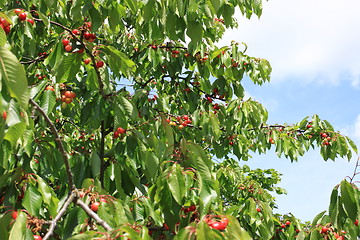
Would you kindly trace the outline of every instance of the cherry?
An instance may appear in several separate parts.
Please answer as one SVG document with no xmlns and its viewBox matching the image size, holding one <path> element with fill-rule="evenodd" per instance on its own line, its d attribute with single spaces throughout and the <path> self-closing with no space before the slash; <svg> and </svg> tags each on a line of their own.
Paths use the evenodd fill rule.
<svg viewBox="0 0 360 240">
<path fill-rule="evenodd" d="M 298 233 L 301 231 L 298 229 L 295 230 L 297 234 Z"/>
<path fill-rule="evenodd" d="M 326 226 L 323 226 L 320 233 L 325 234 L 323 233 L 327 233 L 328 229 Z"/>
<path fill-rule="evenodd" d="M 119 132 L 115 131 L 114 134 L 115 135 L 112 137 L 117 138 L 119 137 Z"/>
<path fill-rule="evenodd" d="M 157 46 L 155 45 L 150 46 L 153 48 L 151 49 L 157 49 Z"/>
<path fill-rule="evenodd" d="M 281 224 L 281 228 L 285 228 L 287 226 L 285 224 Z"/>
<path fill-rule="evenodd" d="M 70 45 L 66 45 L 65 48 L 64 48 L 66 52 L 71 52 L 72 50 L 72 46 Z"/>
<path fill-rule="evenodd" d="M 72 91 L 65 91 L 64 94 L 66 97 L 67 98 L 72 98 Z"/>
<path fill-rule="evenodd" d="M 33 238 L 34 236 L 34 240 L 42 240 L 42 237 L 39 235 L 34 235 Z"/>
<path fill-rule="evenodd" d="M 30 24 L 34 25 L 35 23 L 33 19 L 27 19 L 27 20 Z"/>
<path fill-rule="evenodd" d="M 73 28 L 72 33 L 76 35 L 80 35 L 80 31 L 78 29 L 74 29 Z"/>
<path fill-rule="evenodd" d="M 97 212 L 100 205 L 100 202 L 94 202 L 90 205 L 92 206 L 90 207 L 92 211 Z"/>
<path fill-rule="evenodd" d="M 18 215 L 18 212 L 17 211 L 13 211 L 12 216 L 13 219 L 16 220 Z"/>
<path fill-rule="evenodd" d="M 91 58 L 86 58 L 84 61 L 84 62 L 86 65 L 90 63 L 91 62 Z"/>
<path fill-rule="evenodd" d="M 5 121 L 7 117 L 7 112 L 5 111 L 4 110 L 2 116 Z"/>
<path fill-rule="evenodd" d="M 286 221 L 285 224 L 289 226 L 291 223 L 290 221 Z"/>
<path fill-rule="evenodd" d="M 118 133 L 121 134 L 125 134 L 126 130 L 120 127 L 118 127 L 117 130 Z"/>
<path fill-rule="evenodd" d="M 63 46 L 65 47 L 65 46 L 69 45 L 70 41 L 67 39 L 63 39 L 62 42 Z"/>
<path fill-rule="evenodd" d="M 16 9 L 15 8 L 14 13 L 18 15 L 24 11 L 21 9 Z"/>
<path fill-rule="evenodd" d="M 222 221 L 218 222 L 219 221 L 213 221 L 215 222 L 211 222 L 209 226 L 214 229 L 218 230 L 222 231 L 220 230 L 225 230 L 226 226 L 227 228 L 227 223 Z"/>
<path fill-rule="evenodd" d="M 261 209 L 260 208 L 256 208 L 257 213 L 258 212 L 261 212 Z"/>
<path fill-rule="evenodd" d="M 7 27 L 11 25 L 10 24 L 6 19 L 2 18 L 0 18 L 1 20 L 1 25 L 2 23 L 3 27 Z"/>
<path fill-rule="evenodd" d="M 326 138 L 328 135 L 326 133 L 322 133 L 321 136 L 321 137 Z"/>
<path fill-rule="evenodd" d="M 309 124 L 308 126 L 307 124 L 307 128 L 311 128 L 313 126 Z"/>
<path fill-rule="evenodd" d="M 24 21 L 25 20 L 27 16 L 25 12 L 23 12 L 18 15 L 20 21 Z"/>
<path fill-rule="evenodd" d="M 89 40 L 91 38 L 91 34 L 88 32 L 84 32 L 83 35 L 86 40 Z"/>
<path fill-rule="evenodd" d="M 8 34 L 9 33 L 11 29 L 10 26 L 5 27 L 3 28 L 6 34 Z"/>
<path fill-rule="evenodd" d="M 227 225 L 229 222 L 228 218 L 227 217 L 223 217 L 221 220 L 221 222 L 222 222 Z"/>
<path fill-rule="evenodd" d="M 101 61 L 96 62 L 96 67 L 99 68 L 103 67 L 104 66 L 104 62 L 100 60 Z"/>
<path fill-rule="evenodd" d="M 68 104 L 69 104 L 74 100 L 72 98 L 68 98 L 65 96 L 64 102 Z"/>
<path fill-rule="evenodd" d="M 357 227 L 359 224 L 359 220 L 357 218 L 354 223 Z"/>
</svg>

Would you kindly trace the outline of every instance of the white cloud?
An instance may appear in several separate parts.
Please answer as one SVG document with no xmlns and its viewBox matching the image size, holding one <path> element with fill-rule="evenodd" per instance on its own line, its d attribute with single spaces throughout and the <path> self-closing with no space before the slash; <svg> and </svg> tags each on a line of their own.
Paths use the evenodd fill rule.
<svg viewBox="0 0 360 240">
<path fill-rule="evenodd" d="M 341 77 L 345 73 L 350 77 L 346 79 L 352 79 L 351 86 L 360 86 L 360 60 L 358 56 L 360 49 L 360 31 L 357 31 L 360 18 L 358 11 L 360 7 L 360 0 L 344 0 L 340 2 L 333 0 L 304 0 L 300 1 L 282 0 L 272 0 L 264 3 L 263 14 L 259 21 L 255 16 L 250 21 L 240 16 L 239 21 L 239 28 L 227 31 L 224 38 L 220 41 L 220 45 L 229 45 L 231 40 L 247 43 L 249 47 L 247 53 L 252 56 L 267 58 L 273 67 L 272 81 L 283 81 L 295 76 L 302 81 L 337 84 L 341 81 Z"/>
</svg>

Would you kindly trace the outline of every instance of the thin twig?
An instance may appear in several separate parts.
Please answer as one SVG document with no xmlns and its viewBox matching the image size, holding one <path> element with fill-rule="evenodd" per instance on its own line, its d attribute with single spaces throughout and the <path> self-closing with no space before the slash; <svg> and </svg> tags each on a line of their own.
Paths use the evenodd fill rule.
<svg viewBox="0 0 360 240">
<path fill-rule="evenodd" d="M 108 231 L 112 231 L 113 230 L 111 226 L 109 226 L 107 222 L 103 220 L 94 212 L 90 209 L 88 205 L 83 202 L 82 200 L 78 199 L 77 200 L 76 204 L 82 208 L 87 214 L 97 222 L 97 224 L 98 224 L 105 228 L 104 229 Z"/>
<path fill-rule="evenodd" d="M 32 99 L 31 100 L 30 98 L 29 103 L 35 107 L 38 112 L 42 115 L 49 126 L 52 132 L 55 137 L 55 142 L 56 142 L 58 146 L 58 150 L 60 151 L 62 158 L 64 162 L 68 178 L 69 186 L 71 190 L 75 190 L 75 186 L 73 182 L 73 174 L 70 168 L 70 166 L 67 153 L 66 152 L 64 146 L 57 130 L 55 126 L 41 107 Z"/>
<path fill-rule="evenodd" d="M 53 234 L 56 227 L 57 222 L 59 221 L 66 212 L 70 205 L 76 197 L 76 194 L 74 193 L 70 193 L 72 194 L 69 194 L 68 198 L 65 202 L 61 209 L 60 210 L 57 215 L 51 223 L 47 233 L 46 234 L 43 239 L 44 240 L 46 240 L 50 238 Z"/>
</svg>

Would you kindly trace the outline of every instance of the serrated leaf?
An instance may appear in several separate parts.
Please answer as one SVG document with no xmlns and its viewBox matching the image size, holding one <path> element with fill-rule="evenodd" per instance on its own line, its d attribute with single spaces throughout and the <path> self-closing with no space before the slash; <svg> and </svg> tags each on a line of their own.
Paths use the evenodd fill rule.
<svg viewBox="0 0 360 240">
<path fill-rule="evenodd" d="M 178 204 L 181 205 L 183 204 L 183 200 L 186 190 L 185 188 L 184 190 L 185 182 L 185 181 L 181 168 L 179 164 L 173 164 L 169 170 L 169 172 L 167 175 L 167 182 L 172 195 Z"/>
<path fill-rule="evenodd" d="M 100 173 L 101 164 L 101 160 L 98 154 L 94 151 L 94 153 L 93 151 L 90 157 L 91 170 L 94 178 L 96 176 Z"/>
<path fill-rule="evenodd" d="M 11 96 L 16 98 L 22 108 L 27 109 L 29 99 L 29 95 L 28 86 L 26 75 L 24 68 L 20 63 L 16 57 L 11 51 L 4 47 L 0 47 L 0 74 L 6 85 L 9 92 Z"/>
<path fill-rule="evenodd" d="M 25 239 L 26 230 L 26 226 L 27 218 L 25 213 L 21 211 L 19 211 L 16 220 L 11 229 L 9 237 L 9 240 L 21 240 Z"/>
<path fill-rule="evenodd" d="M 35 186 L 29 185 L 26 190 L 25 193 L 24 198 L 22 202 L 22 204 L 25 208 L 30 214 L 35 216 L 39 216 L 39 212 L 41 207 L 42 202 L 42 197 L 41 193 L 34 187 Z"/>
</svg>

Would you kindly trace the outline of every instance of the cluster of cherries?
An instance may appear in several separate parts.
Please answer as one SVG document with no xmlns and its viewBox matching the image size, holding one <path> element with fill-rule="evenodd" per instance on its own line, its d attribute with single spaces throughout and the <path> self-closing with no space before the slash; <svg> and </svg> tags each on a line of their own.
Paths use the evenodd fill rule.
<svg viewBox="0 0 360 240">
<path fill-rule="evenodd" d="M 27 20 L 30 24 L 34 25 L 35 22 L 34 21 L 32 18 L 27 18 L 27 13 L 22 9 L 16 9 L 15 8 L 14 13 L 18 15 L 18 19 L 21 21 L 23 21 Z"/>
<path fill-rule="evenodd" d="M 210 228 L 222 231 L 223 230 L 225 230 L 229 222 L 228 218 L 225 217 L 213 216 L 214 217 L 206 218 L 205 221 L 208 225 Z"/>
<path fill-rule="evenodd" d="M 176 117 L 176 121 L 174 121 L 171 119 L 169 118 L 165 120 L 172 126 L 177 126 L 178 124 L 178 129 L 181 130 L 185 127 L 192 123 L 192 121 L 188 115 L 184 115 L 182 116 L 178 116 Z"/>
<path fill-rule="evenodd" d="M 67 90 L 65 91 L 63 91 L 61 95 L 61 101 L 66 103 L 68 104 L 72 102 L 75 97 L 76 99 L 76 95 L 73 91 Z"/>
<path fill-rule="evenodd" d="M 9 33 L 11 29 L 11 25 L 10 27 L 11 24 L 4 18 L 1 18 L 0 16 L 0 26 L 2 27 L 6 34 L 10 34 Z"/>
<path fill-rule="evenodd" d="M 116 138 L 117 138 L 121 135 L 125 134 L 126 133 L 126 129 L 122 128 L 123 127 L 118 127 L 114 132 L 114 133 L 113 137 Z"/>
</svg>

